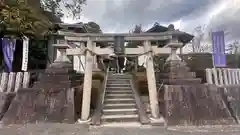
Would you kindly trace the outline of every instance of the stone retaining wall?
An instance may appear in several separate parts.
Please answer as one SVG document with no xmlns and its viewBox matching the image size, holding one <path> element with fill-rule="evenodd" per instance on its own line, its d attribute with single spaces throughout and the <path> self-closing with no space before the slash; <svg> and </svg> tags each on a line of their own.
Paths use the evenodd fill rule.
<svg viewBox="0 0 240 135">
<path fill-rule="evenodd" d="M 228 108 L 231 114 L 235 120 L 239 123 L 240 119 L 240 85 L 232 85 L 234 86 L 223 87 L 219 87 L 218 89 L 224 92 L 224 97 L 227 103 Z"/>
<path fill-rule="evenodd" d="M 7 111 L 10 105 L 16 94 L 17 93 L 12 93 L 0 92 L 0 121 L 4 115 Z"/>
<path fill-rule="evenodd" d="M 70 70 L 61 68 L 62 69 L 57 69 L 53 70 L 54 72 L 47 71 L 40 75 L 39 81 L 34 84 L 32 88 L 23 88 L 18 90 L 14 99 L 11 104 L 9 108 L 2 119 L 4 124 L 20 124 L 29 123 L 44 122 L 71 123 L 75 123 L 76 119 L 75 104 L 74 105 L 75 93 L 76 95 L 75 89 L 78 84 L 82 82 L 82 76 L 75 73 Z"/>
<path fill-rule="evenodd" d="M 209 86 L 201 84 L 197 85 L 165 85 L 164 97 L 165 111 L 165 116 L 167 121 L 167 125 L 211 125 L 235 124 L 237 124 L 237 122 L 233 116 L 225 97 L 224 88 L 218 88 L 215 86 Z M 240 97 L 238 93 L 240 89 L 238 89 L 237 93 L 233 91 L 229 90 L 228 93 L 233 93 L 226 96 L 229 97 L 234 94 L 236 100 L 230 101 L 230 105 L 233 109 L 236 114 L 239 114 L 239 109 L 238 105 Z"/>
</svg>

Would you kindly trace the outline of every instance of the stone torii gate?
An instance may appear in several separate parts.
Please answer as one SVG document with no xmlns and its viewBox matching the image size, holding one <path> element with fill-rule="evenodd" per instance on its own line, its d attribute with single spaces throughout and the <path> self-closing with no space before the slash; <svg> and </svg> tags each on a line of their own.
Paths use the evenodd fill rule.
<svg viewBox="0 0 240 135">
<path fill-rule="evenodd" d="M 151 45 L 151 41 L 167 40 L 171 40 L 174 34 L 178 33 L 175 31 L 170 31 L 159 33 L 144 33 L 132 34 L 128 33 L 118 34 L 101 34 L 83 33 L 83 34 L 68 32 L 63 32 L 59 31 L 59 34 L 65 36 L 66 41 L 74 42 L 87 43 L 86 48 L 69 49 L 65 50 L 67 55 L 85 55 L 86 60 L 84 80 L 83 90 L 82 107 L 81 120 L 85 121 L 88 120 L 90 112 L 91 90 L 92 82 L 93 60 L 93 55 L 109 55 L 113 53 L 113 50 L 109 48 L 104 48 L 96 47 L 95 44 L 97 42 L 114 42 L 114 36 L 123 36 L 125 41 L 142 41 L 144 45 L 143 47 L 135 48 L 125 48 L 125 55 L 137 55 L 142 54 L 147 56 L 146 69 L 148 84 L 149 95 L 151 112 L 153 118 L 158 119 L 160 114 L 159 113 L 156 84 L 154 67 L 153 56 L 160 54 L 171 54 L 171 48 L 160 48 Z"/>
</svg>

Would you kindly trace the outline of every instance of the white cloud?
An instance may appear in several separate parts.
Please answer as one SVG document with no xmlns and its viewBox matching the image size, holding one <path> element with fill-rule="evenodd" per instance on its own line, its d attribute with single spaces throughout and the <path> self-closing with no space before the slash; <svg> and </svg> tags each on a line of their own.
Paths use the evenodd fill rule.
<svg viewBox="0 0 240 135">
<path fill-rule="evenodd" d="M 218 29 L 220 28 L 228 30 L 230 33 L 229 38 L 240 38 L 240 26 L 239 28 L 240 20 L 240 0 L 166 0 L 141 0 L 143 1 L 135 0 L 87 0 L 87 5 L 83 9 L 81 20 L 84 22 L 93 21 L 99 24 L 104 32 L 127 32 L 131 29 L 137 24 L 142 24 L 145 30 L 149 28 L 156 22 L 158 22 L 163 25 L 167 26 L 171 23 L 175 24 L 175 28 L 188 32 L 192 33 L 194 28 L 201 25 L 206 25 L 208 31 L 211 29 Z M 73 22 L 69 19 L 65 19 L 66 22 Z"/>
</svg>

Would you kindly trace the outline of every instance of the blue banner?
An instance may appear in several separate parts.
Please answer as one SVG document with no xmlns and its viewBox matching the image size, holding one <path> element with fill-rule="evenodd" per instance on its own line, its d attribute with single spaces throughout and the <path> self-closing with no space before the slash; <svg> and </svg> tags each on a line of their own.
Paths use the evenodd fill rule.
<svg viewBox="0 0 240 135">
<path fill-rule="evenodd" d="M 2 38 L 1 41 L 2 39 L 2 48 L 4 59 L 5 64 L 7 67 L 7 72 L 12 72 L 12 65 L 14 57 L 15 48 L 16 44 L 16 40 L 14 40 L 6 38 Z"/>
<path fill-rule="evenodd" d="M 226 59 L 225 48 L 225 44 L 224 31 L 219 31 L 215 32 L 212 32 L 212 38 L 213 60 L 214 67 L 226 67 Z"/>
</svg>

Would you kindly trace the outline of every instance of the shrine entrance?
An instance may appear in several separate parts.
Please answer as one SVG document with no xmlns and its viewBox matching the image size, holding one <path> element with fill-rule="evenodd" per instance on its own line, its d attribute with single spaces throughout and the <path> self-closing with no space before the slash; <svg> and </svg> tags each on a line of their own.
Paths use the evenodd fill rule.
<svg viewBox="0 0 240 135">
<path fill-rule="evenodd" d="M 160 41 L 164 40 L 169 42 L 169 44 L 173 45 L 181 46 L 178 40 L 178 35 L 183 34 L 179 31 L 169 31 L 161 33 L 147 33 L 131 34 L 127 33 L 119 34 L 105 34 L 81 33 L 76 33 L 59 31 L 59 35 L 64 36 L 65 44 L 61 44 L 55 45 L 55 47 L 66 48 L 66 53 L 62 52 L 62 55 L 60 59 L 64 61 L 67 55 L 76 56 L 85 56 L 85 65 L 83 90 L 81 120 L 86 122 L 90 117 L 90 106 L 91 98 L 92 78 L 92 74 L 96 67 L 96 57 L 107 58 L 111 61 L 116 63 L 115 69 L 115 73 L 123 73 L 126 64 L 124 60 L 128 57 L 134 57 L 137 59 L 141 56 L 145 56 L 145 61 L 146 73 L 148 88 L 149 98 L 151 114 L 151 118 L 156 120 L 160 118 L 155 75 L 153 57 L 156 55 L 166 54 L 170 54 L 169 59 L 176 58 L 176 51 L 172 51 L 172 46 L 168 47 L 159 47 L 156 45 L 152 44 L 152 42 Z M 131 83 L 131 80 L 128 75 L 123 74 L 127 76 L 121 76 L 109 74 L 111 72 L 107 72 L 106 75 L 113 81 L 118 83 L 113 85 L 123 85 L 121 78 L 128 79 Z M 105 96 L 108 83 L 105 83 L 104 89 L 101 95 L 102 102 L 99 104 L 98 111 L 98 119 L 101 119 L 103 108 L 103 106 L 106 101 Z M 125 42 L 130 42 L 133 41 L 137 41 L 141 43 L 138 48 L 125 48 Z M 83 47 L 77 48 L 69 48 L 69 46 L 73 42 L 77 43 Z M 107 43 L 107 46 L 103 48 L 97 46 L 98 43 Z M 106 71 L 110 71 L 108 67 L 105 67 Z M 138 65 L 134 65 L 135 69 Z M 116 62 L 113 60 L 117 58 Z M 109 101 L 115 100 L 114 98 Z M 110 43 L 113 46 L 109 46 Z M 115 111 L 113 110 L 107 110 L 110 111 Z M 115 117 L 118 118 L 118 116 Z"/>
</svg>

